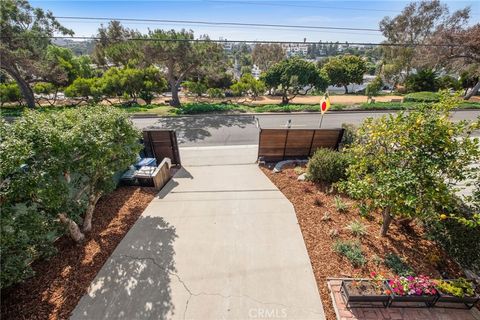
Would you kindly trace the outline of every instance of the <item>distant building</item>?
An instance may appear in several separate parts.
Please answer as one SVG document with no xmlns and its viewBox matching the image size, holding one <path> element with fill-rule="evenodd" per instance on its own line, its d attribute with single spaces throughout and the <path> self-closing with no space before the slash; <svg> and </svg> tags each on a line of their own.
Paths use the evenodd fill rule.
<svg viewBox="0 0 480 320">
<path fill-rule="evenodd" d="M 300 55 L 304 56 L 307 55 L 308 51 L 308 44 L 296 43 L 291 43 L 289 44 L 282 44 L 282 46 L 288 56 L 293 56 Z"/>
<path fill-rule="evenodd" d="M 261 71 L 258 66 L 254 64 L 251 71 L 253 76 L 255 79 L 259 79 L 261 72 Z"/>
</svg>

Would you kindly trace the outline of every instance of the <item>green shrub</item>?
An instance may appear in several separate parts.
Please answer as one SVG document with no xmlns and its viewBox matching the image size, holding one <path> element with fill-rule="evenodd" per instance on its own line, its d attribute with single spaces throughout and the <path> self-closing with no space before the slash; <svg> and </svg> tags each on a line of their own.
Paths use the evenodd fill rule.
<svg viewBox="0 0 480 320">
<path fill-rule="evenodd" d="M 391 269 L 394 273 L 398 275 L 403 276 L 413 275 L 413 271 L 404 261 L 404 260 L 395 254 L 391 253 L 390 253 L 386 255 L 384 262 L 387 267 Z"/>
<path fill-rule="evenodd" d="M 365 225 L 361 222 L 358 220 L 354 220 L 346 227 L 353 235 L 357 237 L 361 237 L 367 234 L 367 230 Z"/>
<path fill-rule="evenodd" d="M 189 92 L 198 96 L 202 96 L 203 94 L 207 92 L 207 86 L 203 82 L 195 81 L 186 81 L 181 84 L 189 91 Z"/>
<path fill-rule="evenodd" d="M 411 93 L 404 96 L 404 102 L 436 102 L 440 101 L 440 94 L 439 94 L 435 92 L 414 92 L 416 93 Z"/>
<path fill-rule="evenodd" d="M 313 181 L 324 183 L 333 183 L 343 179 L 346 177 L 346 170 L 349 164 L 349 158 L 347 154 L 333 150 L 319 147 L 309 161 L 307 167 L 308 178 Z"/>
<path fill-rule="evenodd" d="M 337 195 L 337 196 L 334 197 L 334 203 L 337 211 L 343 213 L 347 212 L 348 211 L 348 207 L 346 203 L 343 201 L 341 197 Z"/>
<path fill-rule="evenodd" d="M 22 98 L 21 92 L 20 89 L 16 83 L 0 83 L 0 102 L 2 106 L 5 102 L 21 102 Z"/>
<path fill-rule="evenodd" d="M 460 90 L 462 89 L 462 85 L 460 81 L 451 76 L 447 75 L 444 75 L 438 79 L 438 83 L 439 89 L 444 89 L 448 90 L 451 89 L 456 90 Z"/>
<path fill-rule="evenodd" d="M 451 295 L 462 298 L 466 296 L 471 297 L 475 295 L 474 287 L 471 282 L 463 278 L 460 278 L 452 280 L 447 281 L 439 280 L 435 281 L 435 285 L 442 293 Z"/>
<path fill-rule="evenodd" d="M 207 91 L 207 95 L 211 98 L 221 98 L 225 97 L 224 90 L 223 90 L 219 88 L 209 88 Z"/>
<path fill-rule="evenodd" d="M 84 236 L 77 223 L 83 221 L 83 231 L 90 231 L 93 211 L 99 197 L 115 188 L 115 173 L 126 168 L 135 161 L 141 146 L 138 141 L 139 135 L 126 114 L 112 107 L 99 106 L 77 108 L 54 112 L 26 111 L 20 119 L 11 123 L 0 120 L 0 182 L 1 209 L 0 224 L 1 228 L 0 247 L 2 266 L 0 273 L 0 282 L 2 287 L 6 287 L 24 279 L 32 274 L 31 262 L 38 258 L 47 256 L 53 252 L 53 240 L 67 232 L 76 240 L 81 241 Z"/>
<path fill-rule="evenodd" d="M 437 220 L 430 221 L 427 225 L 428 237 L 440 244 L 450 257 L 457 261 L 462 267 L 470 269 L 476 272 L 480 272 L 480 252 L 478 245 L 480 242 L 480 227 L 474 228 L 458 223 L 458 221 L 448 219 L 443 221 Z M 465 213 L 465 217 L 470 220 L 471 216 Z"/>
<path fill-rule="evenodd" d="M 357 267 L 365 265 L 366 259 L 364 256 L 359 244 L 356 242 L 337 240 L 334 244 L 333 250 L 337 253 L 346 257 L 352 264 L 352 265 Z"/>
<path fill-rule="evenodd" d="M 341 127 L 345 130 L 344 131 L 343 136 L 341 142 L 341 147 L 343 148 L 351 145 L 355 141 L 357 134 L 358 127 L 352 124 L 344 123 L 343 122 Z"/>
<path fill-rule="evenodd" d="M 178 114 L 195 114 L 225 112 L 235 111 L 240 112 L 244 111 L 238 105 L 230 104 L 219 104 L 197 103 L 190 103 L 184 105 L 180 108 L 175 111 Z"/>
<path fill-rule="evenodd" d="M 425 69 L 417 72 L 417 73 L 409 75 L 405 81 L 405 85 L 407 92 L 416 92 L 427 91 L 434 92 L 438 90 L 439 86 L 438 79 L 436 74 L 433 70 L 429 69 Z"/>
<path fill-rule="evenodd" d="M 365 93 L 368 97 L 377 96 L 381 90 L 383 86 L 383 82 L 381 77 L 380 76 L 376 76 L 375 79 L 366 86 Z"/>
<path fill-rule="evenodd" d="M 55 87 L 53 84 L 44 82 L 37 82 L 39 83 L 35 83 L 33 87 L 33 91 L 37 94 L 50 94 L 54 92 L 55 91 Z"/>
</svg>

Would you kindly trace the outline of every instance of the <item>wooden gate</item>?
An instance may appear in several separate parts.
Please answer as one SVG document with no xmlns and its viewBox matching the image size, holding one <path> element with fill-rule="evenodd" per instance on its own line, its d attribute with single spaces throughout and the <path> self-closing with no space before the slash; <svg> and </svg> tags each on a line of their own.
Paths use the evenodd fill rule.
<svg viewBox="0 0 480 320">
<path fill-rule="evenodd" d="M 181 162 L 180 157 L 177 140 L 176 133 L 174 130 L 162 129 L 145 129 L 143 132 L 143 137 L 145 149 L 145 155 L 149 157 L 156 157 L 157 163 L 161 163 L 165 157 L 170 158 L 172 165 L 176 165 L 180 166 Z"/>
<path fill-rule="evenodd" d="M 309 158 L 318 148 L 328 148 L 338 150 L 339 145 L 343 136 L 344 129 L 260 129 L 259 146 L 258 159 L 265 161 L 279 161 L 289 159 Z"/>
</svg>

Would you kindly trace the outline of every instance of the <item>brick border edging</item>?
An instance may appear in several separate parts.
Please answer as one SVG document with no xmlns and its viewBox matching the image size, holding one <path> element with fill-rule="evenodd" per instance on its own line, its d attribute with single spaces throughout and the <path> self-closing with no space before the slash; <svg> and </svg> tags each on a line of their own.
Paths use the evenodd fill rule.
<svg viewBox="0 0 480 320">
<path fill-rule="evenodd" d="M 327 276 L 326 280 L 328 289 L 330 294 L 330 298 L 333 300 L 331 301 L 334 309 L 337 320 L 340 320 L 339 309 L 338 311 L 337 304 L 335 303 L 335 299 L 333 291 L 331 287 L 330 281 L 335 280 L 342 280 L 338 278 L 328 278 Z"/>
</svg>

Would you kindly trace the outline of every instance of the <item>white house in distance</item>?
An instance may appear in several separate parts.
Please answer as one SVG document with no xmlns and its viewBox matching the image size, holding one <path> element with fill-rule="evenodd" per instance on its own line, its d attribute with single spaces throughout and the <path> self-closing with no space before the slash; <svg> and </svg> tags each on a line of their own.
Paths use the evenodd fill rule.
<svg viewBox="0 0 480 320">
<path fill-rule="evenodd" d="M 282 44 L 282 46 L 288 56 L 303 55 L 307 55 L 308 51 L 308 44 L 296 43 L 290 43 L 288 44 Z"/>
</svg>

